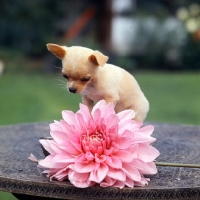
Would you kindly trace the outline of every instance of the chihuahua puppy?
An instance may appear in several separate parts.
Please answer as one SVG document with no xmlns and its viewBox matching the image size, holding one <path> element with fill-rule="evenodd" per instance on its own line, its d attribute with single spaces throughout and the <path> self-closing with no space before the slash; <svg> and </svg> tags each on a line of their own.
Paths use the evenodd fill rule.
<svg viewBox="0 0 200 200">
<path fill-rule="evenodd" d="M 137 82 L 132 75 L 123 69 L 119 67 L 115 66 L 111 64 L 107 64 L 108 57 L 102 54 L 101 52 L 92 50 L 88 48 L 76 46 L 68 47 L 49 43 L 46 48 L 62 61 L 62 71 L 63 77 L 67 79 L 67 87 L 70 93 L 80 93 L 82 96 L 82 103 L 89 107 L 90 112 L 95 104 L 93 103 L 103 99 L 108 103 L 111 102 L 115 104 L 115 111 L 118 112 L 122 111 L 126 109 L 131 109 L 135 111 L 135 116 L 134 120 L 139 121 L 144 121 L 146 117 L 149 110 L 149 105 L 148 101 L 141 90 Z"/>
</svg>

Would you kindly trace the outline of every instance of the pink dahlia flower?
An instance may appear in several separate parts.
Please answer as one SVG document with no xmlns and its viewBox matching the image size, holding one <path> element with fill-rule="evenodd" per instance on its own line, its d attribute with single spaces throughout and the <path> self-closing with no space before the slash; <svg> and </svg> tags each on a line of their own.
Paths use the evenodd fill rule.
<svg viewBox="0 0 200 200">
<path fill-rule="evenodd" d="M 112 186 L 122 188 L 125 186 L 131 187 L 138 186 L 143 186 L 148 183 L 149 179 L 144 177 L 144 174 L 154 174 L 158 172 L 153 161 L 159 156 L 159 151 L 149 144 L 157 140 L 150 136 L 154 129 L 154 126 L 148 126 L 141 128 L 142 124 L 133 120 L 134 116 L 134 110 L 126 110 L 116 114 L 112 103 L 107 104 L 103 99 L 94 106 L 91 115 L 86 105 L 80 104 L 80 110 L 74 114 L 72 111 L 62 111 L 63 120 L 50 124 L 50 133 L 53 139 L 54 140 L 40 140 L 40 142 L 43 146 L 50 154 L 45 159 L 38 161 L 39 167 L 46 168 L 45 173 L 47 173 L 51 180 L 54 179 L 61 181 L 68 179 L 74 186 L 82 188 L 91 186 L 97 183 L 104 187 Z"/>
</svg>

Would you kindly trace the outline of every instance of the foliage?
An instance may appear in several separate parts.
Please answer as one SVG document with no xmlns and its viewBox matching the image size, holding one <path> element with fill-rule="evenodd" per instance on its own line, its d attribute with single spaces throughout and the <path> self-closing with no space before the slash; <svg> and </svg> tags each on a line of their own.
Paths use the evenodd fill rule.
<svg viewBox="0 0 200 200">
<path fill-rule="evenodd" d="M 88 0 L 83 1 L 77 0 L 60 1 L 38 0 L 0 0 L 0 59 L 4 60 L 8 59 L 12 59 L 14 64 L 21 61 L 20 57 L 26 56 L 33 57 L 43 56 L 47 54 L 46 45 L 47 42 L 63 43 L 67 45 L 80 45 L 99 50 L 104 46 L 97 38 L 101 26 L 102 19 L 105 14 L 102 9 L 106 1 L 100 0 L 96 1 Z M 196 30 L 200 35 L 199 22 L 200 11 L 197 10 L 198 4 L 200 0 L 195 1 L 196 8 L 189 0 L 179 1 L 167 1 L 163 0 L 141 1 L 136 0 L 136 7 L 130 9 L 130 13 L 126 15 L 127 19 L 133 19 L 132 32 L 128 29 L 124 31 L 124 45 L 129 51 L 128 56 L 124 50 L 122 55 L 118 60 L 123 67 L 129 70 L 145 68 L 150 69 L 200 69 L 200 63 L 199 58 L 200 48 L 199 36 L 195 40 L 192 33 L 188 33 L 187 26 L 189 20 L 196 20 Z M 77 19 L 87 7 L 92 5 L 96 6 L 97 12 L 95 17 L 92 22 L 88 23 L 76 38 L 72 41 L 68 41 L 64 36 Z M 180 9 L 187 11 L 187 19 L 182 20 L 179 16 L 181 14 Z M 195 9 L 198 14 L 194 15 L 190 12 L 192 4 Z M 112 54 L 116 48 L 113 48 L 112 52 L 106 54 Z M 101 34 L 101 37 L 106 37 L 105 34 Z"/>
<path fill-rule="evenodd" d="M 187 69 L 187 70 L 192 68 L 194 70 L 200 69 L 200 41 L 195 39 L 192 34 L 188 34 L 188 39 L 186 44 L 181 50 L 181 60 L 183 69 Z"/>
<path fill-rule="evenodd" d="M 129 51 L 129 55 L 131 55 L 137 64 L 137 68 L 157 69 L 194 70 L 200 69 L 200 62 L 199 58 L 200 50 L 200 25 L 199 21 L 200 17 L 200 1 L 174 1 L 155 0 L 151 1 L 137 1 L 137 9 L 128 17 L 126 16 L 127 21 L 132 20 L 132 30 L 130 31 L 131 22 L 127 23 L 127 26 L 124 25 L 124 34 L 126 39 L 122 46 L 125 46 Z M 123 49 L 121 54 L 125 54 Z"/>
<path fill-rule="evenodd" d="M 63 39 L 66 32 L 75 21 L 80 14 L 86 9 L 90 2 L 91 5 L 91 0 L 87 0 L 83 2 L 76 0 L 65 1 L 33 0 L 35 1 L 29 0 L 24 1 L 22 0 L 1 0 L 0 5 L 0 44 L 1 48 L 12 49 L 24 52 L 25 55 L 32 56 L 43 56 L 46 52 L 46 43 L 51 42 L 62 42 Z M 67 42 L 65 38 L 63 42 Z"/>
<path fill-rule="evenodd" d="M 62 31 L 58 25 L 65 14 L 67 10 L 71 9 L 68 3 L 64 1 L 54 1 L 42 0 L 44 1 L 37 0 L 31 1 L 33 0 L 22 1 L 24 0 L 1 0 L 0 13 L 0 43 L 1 47 L 12 48 L 26 53 L 26 55 L 37 56 L 43 55 L 46 50 L 45 44 L 50 41 L 55 41 L 55 36 L 59 35 L 59 32 Z"/>
</svg>

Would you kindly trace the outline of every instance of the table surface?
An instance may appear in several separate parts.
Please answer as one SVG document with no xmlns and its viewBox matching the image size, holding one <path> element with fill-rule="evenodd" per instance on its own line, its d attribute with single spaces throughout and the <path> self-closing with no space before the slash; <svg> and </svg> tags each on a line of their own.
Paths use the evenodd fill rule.
<svg viewBox="0 0 200 200">
<path fill-rule="evenodd" d="M 76 199 L 80 200 L 87 199 L 113 199 L 178 199 L 200 199 L 200 169 L 188 168 L 158 167 L 158 172 L 156 175 L 150 176 L 151 180 L 148 185 L 144 187 L 126 188 L 122 189 L 114 188 L 102 188 L 97 185 L 92 187 L 83 189 L 74 187 L 68 182 L 62 182 L 50 181 L 42 172 L 43 170 L 36 167 L 38 164 L 27 159 L 31 152 L 38 158 L 44 158 L 44 156 L 38 140 L 42 137 L 49 136 L 49 127 L 48 123 L 31 123 L 29 124 L 23 124 L 0 127 L 0 190 L 17 194 L 21 194 L 42 197 L 50 197 L 56 199 Z M 153 145 L 162 153 L 156 161 L 187 163 L 196 164 L 200 164 L 200 126 L 180 125 L 175 125 L 156 123 L 150 123 L 156 127 L 153 136 L 157 138 L 157 140 Z"/>
</svg>

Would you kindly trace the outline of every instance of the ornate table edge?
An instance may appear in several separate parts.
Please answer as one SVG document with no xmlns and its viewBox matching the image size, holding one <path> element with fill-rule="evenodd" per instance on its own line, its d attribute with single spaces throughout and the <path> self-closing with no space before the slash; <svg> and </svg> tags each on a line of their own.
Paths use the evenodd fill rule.
<svg viewBox="0 0 200 200">
<path fill-rule="evenodd" d="M 105 199 L 103 200 L 110 199 L 125 199 L 123 200 L 130 199 L 152 199 L 156 200 L 165 199 L 200 199 L 200 187 L 189 188 L 185 187 L 181 188 L 167 188 L 163 187 L 159 188 L 159 192 L 157 189 L 144 188 L 146 187 L 125 188 L 121 189 L 117 188 L 103 188 L 98 186 L 94 186 L 89 188 L 77 188 L 73 186 L 65 185 L 64 183 L 60 184 L 55 184 L 55 182 L 43 183 L 37 183 L 33 181 L 17 181 L 13 179 L 0 177 L 0 190 L 2 191 L 19 194 L 31 195 L 43 197 L 60 198 L 60 199 L 64 198 L 71 199 Z"/>
<path fill-rule="evenodd" d="M 103 188 L 99 186 L 95 186 L 88 188 L 80 189 L 82 188 L 77 188 L 65 182 L 62 183 L 58 182 L 49 182 L 51 181 L 44 182 L 32 181 L 29 179 L 25 180 L 9 178 L 13 176 L 5 177 L 0 175 L 0 190 L 13 193 L 20 194 L 30 195 L 44 197 L 48 197 L 62 199 L 81 199 L 79 200 L 87 199 L 91 200 L 94 199 L 115 200 L 145 199 L 152 199 L 156 200 L 165 199 L 178 199 L 180 200 L 185 199 L 192 200 L 196 200 L 200 199 L 200 189 L 199 185 L 195 187 L 191 188 L 186 185 L 175 188 L 170 188 L 166 186 L 160 186 L 158 185 L 154 188 L 145 187 L 141 188 L 141 187 L 119 189 L 110 187 L 111 188 Z M 163 126 L 165 129 L 169 125 L 174 128 L 179 127 L 183 129 L 186 127 L 192 130 L 198 128 L 198 132 L 200 130 L 200 126 L 196 125 L 186 124 L 174 124 L 155 122 L 145 122 L 143 126 L 150 125 L 158 126 L 157 133 L 159 129 L 159 126 Z M 33 124 L 32 131 L 33 131 L 35 127 L 41 128 L 45 127 L 45 133 L 48 132 L 48 122 L 35 122 L 33 123 L 29 123 L 19 124 L 0 126 L 0 128 L 9 128 L 14 126 L 18 130 L 22 125 L 23 130 Z"/>
</svg>

